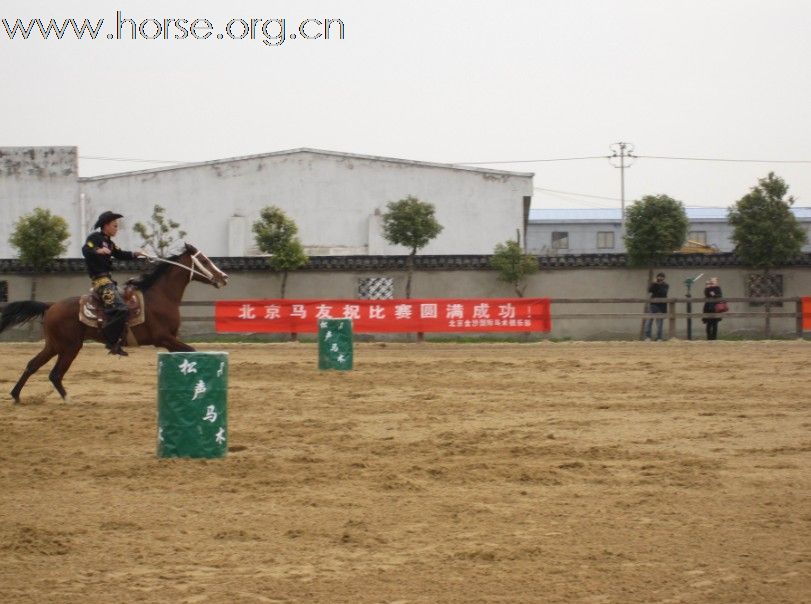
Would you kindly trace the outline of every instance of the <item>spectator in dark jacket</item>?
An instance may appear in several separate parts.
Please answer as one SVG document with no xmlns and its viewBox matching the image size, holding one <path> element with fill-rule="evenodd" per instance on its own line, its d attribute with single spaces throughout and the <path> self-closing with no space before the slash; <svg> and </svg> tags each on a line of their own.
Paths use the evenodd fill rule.
<svg viewBox="0 0 811 604">
<path fill-rule="evenodd" d="M 665 274 L 661 272 L 656 275 L 655 280 L 648 286 L 648 292 L 651 299 L 660 298 L 667 298 L 669 289 L 669 285 L 665 281 Z M 647 318 L 644 324 L 644 336 L 646 340 L 650 340 L 652 336 L 652 326 L 655 319 L 657 330 L 656 341 L 662 340 L 663 328 L 663 318 Z M 648 308 L 648 312 L 665 314 L 667 311 L 667 302 L 650 302 Z"/>
<path fill-rule="evenodd" d="M 706 286 L 704 290 L 704 297 L 709 299 L 703 306 L 703 313 L 715 313 L 716 304 L 714 300 L 720 301 L 722 298 L 722 293 L 717 277 L 712 277 L 706 282 Z M 706 326 L 707 340 L 717 340 L 718 324 L 722 318 L 703 318 L 702 320 Z"/>
</svg>

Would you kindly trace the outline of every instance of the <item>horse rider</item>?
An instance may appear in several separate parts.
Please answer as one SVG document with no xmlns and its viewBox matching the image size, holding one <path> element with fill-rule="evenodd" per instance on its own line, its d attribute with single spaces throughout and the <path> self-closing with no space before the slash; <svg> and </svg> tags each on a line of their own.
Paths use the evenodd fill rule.
<svg viewBox="0 0 811 604">
<path fill-rule="evenodd" d="M 94 292 L 98 294 L 104 306 L 105 321 L 102 331 L 109 354 L 129 356 L 122 346 L 122 337 L 126 328 L 128 310 L 117 288 L 117 284 L 112 278 L 113 258 L 127 260 L 146 256 L 142 251 L 131 252 L 123 250 L 117 247 L 112 239 L 118 232 L 118 221 L 123 215 L 106 210 L 98 218 L 93 231 L 87 238 L 82 250 Z"/>
</svg>

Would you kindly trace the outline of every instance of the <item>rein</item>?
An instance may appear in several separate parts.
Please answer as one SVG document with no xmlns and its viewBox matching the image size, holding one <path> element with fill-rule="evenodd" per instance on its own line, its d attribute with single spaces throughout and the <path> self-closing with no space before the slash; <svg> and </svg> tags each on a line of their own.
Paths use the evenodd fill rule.
<svg viewBox="0 0 811 604">
<path fill-rule="evenodd" d="M 178 262 L 156 256 L 152 256 L 144 254 L 144 257 L 150 262 L 160 262 L 177 266 L 189 271 L 189 282 L 191 282 L 195 274 L 205 278 L 212 282 L 214 281 L 214 276 L 209 270 L 204 267 L 197 257 L 202 252 L 198 251 L 193 255 L 191 256 L 192 262 L 192 266 L 187 266 Z"/>
</svg>

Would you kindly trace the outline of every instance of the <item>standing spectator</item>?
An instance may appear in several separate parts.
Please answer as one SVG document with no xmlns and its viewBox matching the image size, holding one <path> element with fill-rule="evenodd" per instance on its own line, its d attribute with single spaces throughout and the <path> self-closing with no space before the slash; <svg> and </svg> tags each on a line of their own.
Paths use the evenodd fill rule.
<svg viewBox="0 0 811 604">
<path fill-rule="evenodd" d="M 667 298 L 669 289 L 669 285 L 665 281 L 665 273 L 659 272 L 656 276 L 655 280 L 649 285 L 648 290 L 651 299 L 660 298 Z M 656 341 L 662 340 L 663 330 L 663 318 L 649 318 L 645 320 L 644 329 L 644 336 L 646 341 L 650 340 L 652 336 L 652 329 L 653 321 L 656 321 L 657 330 Z M 648 309 L 648 313 L 658 313 L 665 314 L 667 311 L 667 302 L 650 302 Z"/>
<path fill-rule="evenodd" d="M 713 277 L 706 281 L 706 286 L 704 290 L 704 296 L 707 300 L 703 307 L 703 313 L 715 313 L 715 301 L 720 301 L 722 297 L 722 293 L 717 277 Z M 703 318 L 702 320 L 706 326 L 707 340 L 717 340 L 718 324 L 722 318 Z"/>
</svg>

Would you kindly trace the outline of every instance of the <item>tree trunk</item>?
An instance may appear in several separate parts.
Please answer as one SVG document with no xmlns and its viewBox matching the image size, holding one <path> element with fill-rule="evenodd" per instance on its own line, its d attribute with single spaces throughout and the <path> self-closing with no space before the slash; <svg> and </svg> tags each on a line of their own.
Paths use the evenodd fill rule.
<svg viewBox="0 0 811 604">
<path fill-rule="evenodd" d="M 766 339 L 770 339 L 771 335 L 771 315 L 770 317 L 771 303 L 766 300 L 764 307 L 765 316 L 764 327 L 764 335 Z M 769 279 L 769 269 L 765 268 L 763 274 L 763 279 L 767 286 L 767 296 L 771 298 L 774 294 L 773 286 Z"/>
<path fill-rule="evenodd" d="M 281 299 L 285 299 L 286 293 L 286 286 L 288 274 L 288 271 L 282 271 L 282 277 L 280 291 L 280 295 Z M 298 342 L 298 333 L 294 332 L 290 332 L 290 340 L 294 342 Z"/>
<path fill-rule="evenodd" d="M 652 283 L 653 279 L 654 267 L 649 267 L 648 275 L 645 290 L 646 297 L 648 294 L 647 287 Z M 644 337 L 644 333 L 645 319 L 643 318 L 640 324 L 639 338 L 641 341 Z M 645 303 L 643 309 L 643 313 L 647 313 L 649 309 L 648 303 Z"/>
<path fill-rule="evenodd" d="M 407 258 L 407 270 L 406 293 L 406 299 L 411 299 L 411 287 L 413 271 L 413 260 L 417 250 L 413 250 Z"/>
</svg>

